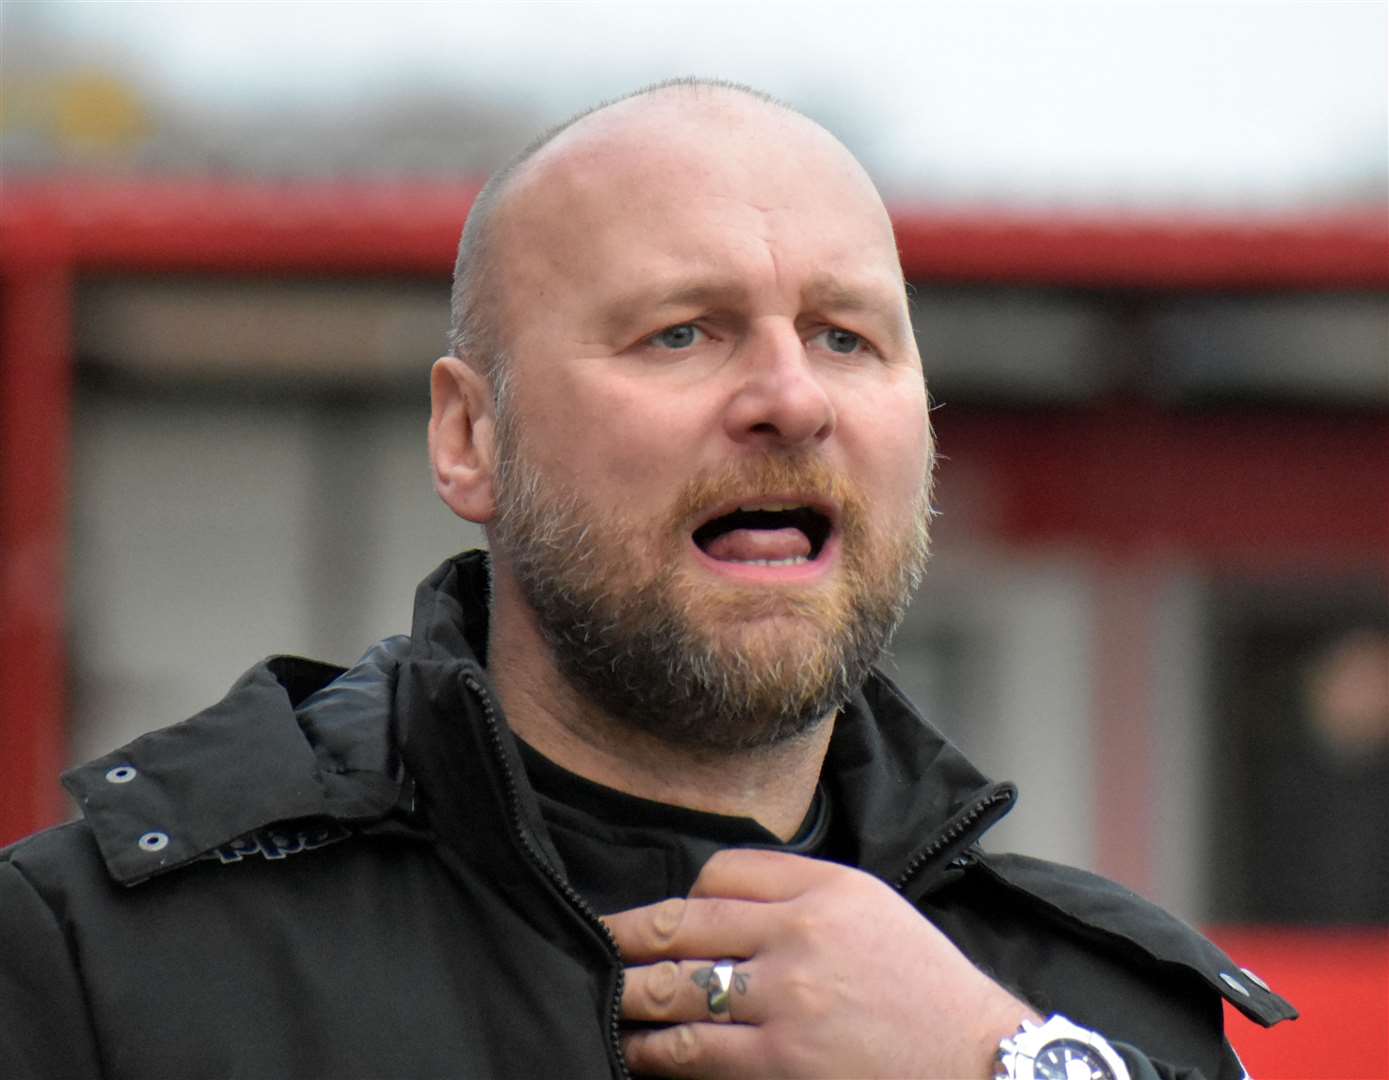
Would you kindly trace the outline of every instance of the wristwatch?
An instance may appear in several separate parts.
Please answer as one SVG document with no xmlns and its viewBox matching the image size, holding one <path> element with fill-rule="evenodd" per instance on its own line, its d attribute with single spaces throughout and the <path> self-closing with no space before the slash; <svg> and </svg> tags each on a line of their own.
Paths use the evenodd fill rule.
<svg viewBox="0 0 1389 1080">
<path fill-rule="evenodd" d="M 1078 1026 L 1060 1015 L 1054 1015 L 1040 1025 L 1024 1020 L 1018 1032 L 1002 1040 L 995 1059 L 994 1077 L 998 1080 L 1131 1080 L 1125 1063 L 1101 1035 Z"/>
</svg>

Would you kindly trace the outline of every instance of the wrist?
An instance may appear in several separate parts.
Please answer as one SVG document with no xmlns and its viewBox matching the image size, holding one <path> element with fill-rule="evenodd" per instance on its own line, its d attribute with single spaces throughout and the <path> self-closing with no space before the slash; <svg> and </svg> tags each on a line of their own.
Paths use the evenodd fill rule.
<svg viewBox="0 0 1389 1080">
<path fill-rule="evenodd" d="M 995 1075 L 995 1067 L 1001 1043 L 1019 1031 L 1025 1022 L 1041 1025 L 1044 1019 L 1036 1010 L 995 984 L 996 995 L 986 1008 L 980 1009 L 970 1068 L 959 1073 L 963 1076 L 973 1076 L 992 1079 Z"/>
</svg>

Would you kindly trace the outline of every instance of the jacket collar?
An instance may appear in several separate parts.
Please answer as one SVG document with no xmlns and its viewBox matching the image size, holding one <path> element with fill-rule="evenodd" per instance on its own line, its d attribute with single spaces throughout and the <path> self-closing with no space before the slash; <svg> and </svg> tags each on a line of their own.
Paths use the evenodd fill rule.
<svg viewBox="0 0 1389 1080">
<path fill-rule="evenodd" d="M 539 805 L 527 781 L 514 736 L 504 720 L 485 669 L 490 581 L 486 552 L 472 551 L 446 561 L 417 588 L 409 654 L 400 665 L 394 704 L 394 732 L 408 771 L 417 779 L 429 823 L 459 851 L 493 861 L 506 855 L 528 857 L 535 852 L 556 873 L 562 865 L 542 821 Z M 491 798 L 478 798 L 479 790 L 491 793 Z"/>
<path fill-rule="evenodd" d="M 911 871 L 918 891 L 929 883 L 925 865 L 911 866 L 931 840 L 938 841 L 930 863 L 942 867 L 1010 809 L 1016 791 L 1010 784 L 993 784 L 920 715 L 887 677 L 875 671 L 837 719 L 823 771 L 836 811 L 848 825 L 844 833 L 857 839 L 856 863 L 892 883 Z M 411 772 L 417 775 L 422 787 L 444 803 L 486 781 L 513 801 L 510 809 L 555 866 L 560 866 L 510 731 L 506 726 L 485 675 L 489 585 L 487 553 L 475 550 L 449 560 L 420 585 L 416 598 L 410 659 L 401 667 L 401 689 L 418 684 L 448 695 L 431 709 L 399 708 L 401 745 Z M 456 808 L 460 820 L 476 819 L 476 799 Z M 483 693 L 453 692 L 460 682 L 479 684 Z M 449 720 L 470 711 L 474 720 L 464 725 Z M 477 723 L 478 706 L 494 715 Z M 468 844 L 477 845 L 476 829 L 469 826 Z M 491 720 L 497 721 L 497 733 L 489 735 Z"/>
<path fill-rule="evenodd" d="M 514 855 L 516 872 L 535 854 L 556 873 L 561 868 L 512 735 L 495 701 L 485 670 L 489 578 L 487 555 L 476 550 L 445 561 L 417 590 L 411 636 L 383 640 L 349 670 L 294 657 L 275 657 L 245 673 L 222 701 L 179 725 L 156 731 L 64 775 L 63 782 L 78 800 L 114 880 L 130 885 L 198 859 L 241 837 L 283 822 L 326 819 L 359 826 L 383 820 L 421 795 L 429 824 L 459 850 L 495 861 Z M 892 882 L 907 874 L 933 836 L 932 863 L 942 864 L 974 840 L 1011 805 L 1012 787 L 992 784 L 918 715 L 889 679 L 875 672 L 838 719 L 826 759 L 825 782 L 858 847 L 857 864 Z"/>
</svg>

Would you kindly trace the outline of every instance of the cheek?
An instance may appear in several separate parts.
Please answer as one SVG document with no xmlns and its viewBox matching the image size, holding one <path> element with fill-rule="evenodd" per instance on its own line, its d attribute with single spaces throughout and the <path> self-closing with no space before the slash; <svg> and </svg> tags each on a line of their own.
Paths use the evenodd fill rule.
<svg viewBox="0 0 1389 1080">
<path fill-rule="evenodd" d="M 665 499 L 685 483 L 693 463 L 698 459 L 697 449 L 700 444 L 700 427 L 694 407 L 669 397 L 634 396 L 616 399 L 608 413 L 608 428 L 605 438 L 614 449 L 610 457 L 612 482 L 629 490 L 646 489 Z"/>
<path fill-rule="evenodd" d="M 903 446 L 893 458 L 883 463 L 880 475 L 882 479 L 877 495 L 887 507 L 894 508 L 906 519 L 913 518 L 921 499 L 924 486 L 928 483 L 929 453 L 924 439 Z"/>
<path fill-rule="evenodd" d="M 865 482 L 878 497 L 897 500 L 914 496 L 923 482 L 931 459 L 932 447 L 925 394 L 905 391 L 881 395 L 858 395 L 852 416 L 841 416 L 841 429 L 851 427 L 860 457 L 868 467 Z"/>
<path fill-rule="evenodd" d="M 686 395 L 652 394 L 624 379 L 586 379 L 569 372 L 552 379 L 535 401 L 536 437 L 531 444 L 551 472 L 582 484 L 587 491 L 612 490 L 619 496 L 639 496 L 658 486 L 671 487 L 680 479 L 671 475 L 684 461 L 687 467 L 696 438 L 697 410 Z"/>
</svg>

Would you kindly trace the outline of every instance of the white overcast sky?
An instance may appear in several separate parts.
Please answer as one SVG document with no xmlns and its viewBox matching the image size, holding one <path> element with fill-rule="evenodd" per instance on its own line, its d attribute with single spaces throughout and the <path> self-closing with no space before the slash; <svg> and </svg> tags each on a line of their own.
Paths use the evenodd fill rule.
<svg viewBox="0 0 1389 1080">
<path fill-rule="evenodd" d="M 1389 4 L 1381 0 L 1332 0 L 1177 3 L 947 0 L 909 4 L 713 3 L 130 2 L 3 0 L 11 30 L 37 24 L 95 58 L 118 57 L 157 92 L 223 109 L 277 109 L 285 103 L 340 109 L 406 92 L 486 94 L 533 111 L 545 122 L 657 78 L 691 73 L 747 81 L 802 106 L 844 136 L 886 186 L 943 200 L 1272 207 L 1344 200 L 1347 190 L 1373 194 L 1389 172 Z"/>
</svg>

